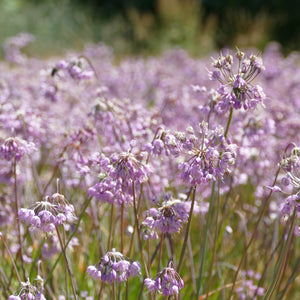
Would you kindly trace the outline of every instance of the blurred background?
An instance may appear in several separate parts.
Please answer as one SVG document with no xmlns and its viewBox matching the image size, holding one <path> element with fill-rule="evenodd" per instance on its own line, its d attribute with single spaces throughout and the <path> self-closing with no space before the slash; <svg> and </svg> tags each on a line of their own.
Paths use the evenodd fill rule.
<svg viewBox="0 0 300 300">
<path fill-rule="evenodd" d="M 290 0 L 253 0 L 249 1 L 237 0 L 108 0 L 0 0 L 0 57 L 3 58 L 3 46 L 6 39 L 21 32 L 27 32 L 35 35 L 35 42 L 26 47 L 26 51 L 33 55 L 46 56 L 59 54 L 67 49 L 74 49 L 79 50 L 87 43 L 103 42 L 113 48 L 116 57 L 131 55 L 157 55 L 169 48 L 178 47 L 185 49 L 191 56 L 204 56 L 213 50 L 236 46 L 240 48 L 253 47 L 263 51 L 264 47 L 271 41 L 278 41 L 281 45 L 284 54 L 300 49 L 300 1 Z"/>
</svg>

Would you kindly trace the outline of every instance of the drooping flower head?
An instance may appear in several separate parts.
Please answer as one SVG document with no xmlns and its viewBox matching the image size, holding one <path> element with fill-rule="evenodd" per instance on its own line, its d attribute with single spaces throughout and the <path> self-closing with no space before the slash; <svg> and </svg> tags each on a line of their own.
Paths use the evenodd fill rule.
<svg viewBox="0 0 300 300">
<path fill-rule="evenodd" d="M 162 293 L 163 296 L 167 296 L 178 295 L 180 290 L 184 287 L 184 283 L 182 279 L 172 266 L 173 264 L 174 263 L 170 262 L 167 267 L 157 274 L 156 275 L 153 279 L 151 278 L 145 278 L 144 282 L 149 291 L 152 292 L 158 291 L 158 292 Z"/>
<path fill-rule="evenodd" d="M 140 160 L 137 159 L 135 155 L 130 152 L 126 152 L 116 155 L 114 154 L 109 158 L 101 154 L 98 159 L 98 163 L 103 171 L 99 175 L 99 182 L 88 189 L 88 195 L 93 196 L 98 200 L 102 202 L 106 202 L 119 205 L 124 204 L 130 204 L 133 202 L 132 187 L 132 183 L 142 183 L 148 180 L 148 176 L 150 172 L 149 167 Z"/>
<path fill-rule="evenodd" d="M 288 193 L 283 192 L 279 187 L 272 187 L 273 191 L 277 191 L 285 194 L 284 199 L 280 202 L 278 206 L 279 216 L 282 222 L 285 223 L 287 222 L 295 210 L 296 210 L 297 221 L 294 230 L 295 235 L 300 236 L 300 228 L 299 224 L 300 214 L 300 148 L 295 145 L 291 151 L 290 155 L 285 155 L 279 164 L 281 168 L 285 173 L 285 175 L 281 181 L 284 186 L 289 186 L 293 189 Z"/>
<path fill-rule="evenodd" d="M 56 193 L 51 196 L 46 196 L 44 200 L 36 203 L 33 208 L 27 209 L 28 208 L 23 208 L 19 210 L 18 215 L 20 220 L 25 222 L 30 225 L 33 229 L 37 228 L 45 232 L 50 232 L 54 231 L 56 227 L 60 225 L 75 222 L 76 218 L 73 205 L 69 204 L 63 195 Z"/>
<path fill-rule="evenodd" d="M 45 296 L 43 294 L 43 284 L 44 280 L 38 275 L 34 280 L 32 284 L 30 282 L 28 278 L 27 282 L 23 282 L 22 281 L 20 290 L 17 295 L 10 295 L 7 300 L 46 300 Z"/>
<path fill-rule="evenodd" d="M 16 137 L 8 137 L 0 147 L 0 157 L 2 157 L 6 160 L 9 161 L 15 158 L 17 161 L 21 159 L 24 155 L 29 155 L 35 151 L 36 151 L 36 147 L 34 143 L 30 142 L 28 142 L 20 138 Z"/>
<path fill-rule="evenodd" d="M 88 61 L 83 57 L 79 58 L 75 58 L 68 62 L 63 60 L 59 61 L 56 65 L 56 67 L 52 69 L 51 75 L 54 76 L 59 70 L 63 70 L 67 72 L 70 76 L 72 78 L 76 80 L 82 80 L 89 79 L 93 78 L 95 74 L 94 71 L 89 68 L 90 66 Z"/>
<path fill-rule="evenodd" d="M 95 279 L 99 279 L 110 284 L 114 282 L 122 282 L 127 281 L 129 277 L 133 277 L 141 274 L 141 267 L 139 263 L 131 260 L 123 255 L 122 253 L 118 252 L 114 248 L 111 252 L 107 252 L 100 260 L 98 264 L 95 266 L 92 265 L 87 268 L 87 272 L 91 277 Z"/>
<path fill-rule="evenodd" d="M 222 96 L 221 99 L 217 104 L 217 108 L 221 111 L 225 112 L 229 110 L 229 108 L 237 109 L 244 108 L 245 110 L 255 108 L 260 103 L 264 103 L 265 95 L 262 89 L 259 85 L 253 85 L 252 82 L 264 69 L 261 57 L 252 54 L 249 58 L 246 58 L 244 53 L 239 50 L 236 51 L 235 58 L 229 54 L 225 56 L 221 55 L 218 59 L 213 60 L 214 71 L 210 72 L 210 77 L 212 80 L 216 80 L 220 82 L 221 86 L 217 92 Z M 234 67 L 235 59 L 237 59 L 237 63 Z"/>
<path fill-rule="evenodd" d="M 130 152 L 124 152 L 118 155 L 111 155 L 111 162 L 113 167 L 110 172 L 110 176 L 115 179 L 120 178 L 124 181 L 134 181 L 140 183 L 145 182 L 148 178 L 149 170 L 148 166 L 144 164 L 140 161 Z"/>
<path fill-rule="evenodd" d="M 172 234 L 179 231 L 181 228 L 182 224 L 187 222 L 190 208 L 190 202 L 185 202 L 177 199 L 173 199 L 170 195 L 165 195 L 162 201 L 158 207 L 149 209 L 146 213 L 148 215 L 143 224 L 143 225 L 148 227 L 150 232 L 159 230 L 163 233 L 168 233 Z"/>
</svg>

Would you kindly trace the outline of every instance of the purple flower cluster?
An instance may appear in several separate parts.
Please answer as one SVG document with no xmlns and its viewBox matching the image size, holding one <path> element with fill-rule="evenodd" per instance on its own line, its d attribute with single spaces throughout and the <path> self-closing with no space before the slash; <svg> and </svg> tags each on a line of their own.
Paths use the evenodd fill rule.
<svg viewBox="0 0 300 300">
<path fill-rule="evenodd" d="M 156 137 L 154 141 L 150 144 L 150 143 L 145 146 L 147 152 L 152 153 L 155 155 L 159 155 L 164 154 L 168 156 L 170 155 L 175 156 L 175 157 L 179 155 L 181 150 L 181 146 L 178 140 L 174 134 L 169 130 L 160 130 L 159 134 Z"/>
<path fill-rule="evenodd" d="M 32 284 L 29 281 L 21 283 L 21 288 L 17 295 L 10 295 L 7 300 L 46 300 L 46 299 L 43 293 L 43 279 L 38 275 L 34 280 Z"/>
<path fill-rule="evenodd" d="M 122 253 L 115 251 L 114 248 L 111 252 L 107 252 L 100 260 L 98 264 L 95 266 L 92 265 L 87 268 L 87 272 L 91 277 L 95 279 L 99 279 L 110 284 L 114 282 L 122 282 L 127 281 L 129 277 L 138 276 L 141 272 L 141 267 L 139 263 L 135 261 L 132 261 L 126 257 Z"/>
<path fill-rule="evenodd" d="M 64 61 L 64 60 L 59 61 L 56 66 L 52 71 L 52 73 L 53 77 L 59 70 L 63 70 L 67 72 L 70 76 L 72 78 L 76 80 L 80 80 L 89 79 L 93 78 L 95 74 L 93 70 L 89 70 L 83 58 L 79 58 L 81 59 L 74 59 L 69 62 Z"/>
<path fill-rule="evenodd" d="M 148 278 L 145 279 L 144 282 L 149 291 L 152 292 L 158 291 L 158 292 L 162 293 L 163 296 L 167 296 L 178 295 L 180 290 L 184 287 L 184 283 L 179 274 L 176 272 L 174 268 L 168 266 L 168 267 L 165 268 L 154 277 L 154 279 Z"/>
<path fill-rule="evenodd" d="M 147 216 L 143 223 L 143 225 L 149 228 L 150 232 L 158 230 L 164 233 L 168 233 L 172 234 L 178 232 L 181 228 L 182 224 L 187 222 L 189 214 L 190 206 L 190 202 L 184 202 L 177 199 L 173 199 L 169 197 L 164 197 L 164 198 L 159 208 L 151 208 L 146 212 Z M 155 239 L 155 236 L 151 237 Z"/>
<path fill-rule="evenodd" d="M 245 58 L 245 54 L 238 50 L 235 55 L 235 57 L 238 61 L 238 65 L 237 70 L 234 70 L 234 60 L 233 56 L 229 54 L 225 56 L 222 55 L 213 62 L 214 71 L 211 72 L 210 76 L 212 80 L 217 80 L 222 84 L 218 91 L 221 96 L 221 100 L 216 105 L 216 109 L 225 112 L 229 110 L 229 108 L 238 109 L 244 108 L 246 110 L 254 108 L 260 103 L 263 103 L 266 97 L 260 85 L 252 85 L 252 81 L 264 70 L 264 66 L 260 57 L 253 55 L 248 58 Z"/>
<path fill-rule="evenodd" d="M 121 205 L 122 203 L 131 204 L 133 200 L 132 191 L 132 182 L 138 183 L 142 183 L 148 180 L 148 176 L 150 172 L 149 167 L 136 158 L 131 152 L 125 152 L 118 155 L 113 155 L 109 158 L 103 155 L 99 156 L 98 161 L 99 165 L 103 168 L 104 173 L 100 173 L 100 181 L 88 189 L 88 195 L 93 196 L 100 201 Z"/>
<path fill-rule="evenodd" d="M 24 222 L 30 225 L 32 229 L 39 229 L 47 233 L 52 232 L 60 225 L 75 222 L 76 218 L 73 205 L 69 204 L 63 195 L 56 193 L 51 196 L 46 196 L 44 200 L 36 203 L 33 208 L 29 209 L 25 208 L 20 209 L 18 213 L 19 219 Z"/>
<path fill-rule="evenodd" d="M 279 192 L 285 194 L 285 198 L 279 203 L 278 208 L 280 218 L 282 222 L 286 223 L 296 208 L 297 218 L 300 219 L 300 196 L 299 192 L 300 184 L 300 148 L 295 145 L 291 151 L 290 155 L 285 155 L 279 164 L 281 168 L 285 173 L 284 177 L 282 177 L 281 182 L 284 187 L 290 188 L 290 192 L 287 197 L 286 194 L 281 188 L 276 186 L 272 188 L 274 192 Z M 298 224 L 296 225 L 294 231 L 297 236 L 300 236 L 300 232 Z"/>
<path fill-rule="evenodd" d="M 258 296 L 259 297 L 264 295 L 265 291 L 263 287 L 258 287 L 254 282 L 254 281 L 258 281 L 260 279 L 260 275 L 259 273 L 255 273 L 252 269 L 247 272 L 243 272 L 242 274 L 244 278 L 242 282 L 235 291 L 238 295 L 238 299 L 242 300 L 251 299 L 256 300 Z"/>
<path fill-rule="evenodd" d="M 185 139 L 183 143 L 183 148 L 188 150 L 188 159 L 178 165 L 179 172 L 183 181 L 193 186 L 197 185 L 201 185 L 209 182 L 218 180 L 223 181 L 225 173 L 230 173 L 230 166 L 235 163 L 236 153 L 236 145 L 230 143 L 224 136 L 224 129 L 220 126 L 213 130 L 208 129 L 208 125 L 205 121 L 199 125 L 200 129 L 200 137 L 197 137 L 193 134 L 189 139 Z"/>
<path fill-rule="evenodd" d="M 0 147 L 0 157 L 4 158 L 5 160 L 9 161 L 13 159 L 19 160 L 25 155 L 29 155 L 33 153 L 33 152 L 37 150 L 36 146 L 32 142 L 28 142 L 20 138 L 16 137 L 8 137 Z"/>
</svg>

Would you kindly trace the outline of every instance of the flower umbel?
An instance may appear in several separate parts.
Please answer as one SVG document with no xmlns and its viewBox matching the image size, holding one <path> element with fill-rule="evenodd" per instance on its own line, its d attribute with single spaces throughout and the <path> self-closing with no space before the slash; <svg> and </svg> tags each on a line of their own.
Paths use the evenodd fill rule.
<svg viewBox="0 0 300 300">
<path fill-rule="evenodd" d="M 46 300 L 45 296 L 43 294 L 43 284 L 44 280 L 38 275 L 34 280 L 32 284 L 30 282 L 28 278 L 27 282 L 22 282 L 21 284 L 21 288 L 18 294 L 19 295 L 10 295 L 7 300 Z"/>
<path fill-rule="evenodd" d="M 234 164 L 236 155 L 235 151 L 236 145 L 230 143 L 224 138 L 224 129 L 220 126 L 213 130 L 209 130 L 207 122 L 203 122 L 199 124 L 200 130 L 200 136 L 198 139 L 194 134 L 192 139 L 188 139 L 184 142 L 184 146 L 188 151 L 189 158 L 178 166 L 180 173 L 182 179 L 193 186 L 207 183 L 212 181 L 223 180 L 225 173 L 230 173 L 230 166 Z"/>
<path fill-rule="evenodd" d="M 73 205 L 69 204 L 63 195 L 56 193 L 51 196 L 46 196 L 44 200 L 36 203 L 33 208 L 28 209 L 24 208 L 20 209 L 18 215 L 21 221 L 23 221 L 31 225 L 32 228 L 37 228 L 45 232 L 50 232 L 54 231 L 56 227 L 62 224 L 71 223 L 75 221 L 76 217 L 74 213 L 74 209 Z"/>
<path fill-rule="evenodd" d="M 17 161 L 19 160 L 25 155 L 29 155 L 36 150 L 34 143 L 30 142 L 28 142 L 20 138 L 16 137 L 8 137 L 0 147 L 0 157 L 2 156 L 5 160 L 9 161 L 13 159 L 14 157 Z"/>
<path fill-rule="evenodd" d="M 210 73 L 210 77 L 212 80 L 216 80 L 220 82 L 221 86 L 218 91 L 222 96 L 220 101 L 217 105 L 217 108 L 221 111 L 225 112 L 229 110 L 229 108 L 239 109 L 243 107 L 245 110 L 255 108 L 258 104 L 263 102 L 265 98 L 265 95 L 262 89 L 259 85 L 253 85 L 252 83 L 256 76 L 261 73 L 264 69 L 261 57 L 252 54 L 249 58 L 245 58 L 245 54 L 238 49 L 234 56 L 238 61 L 238 65 L 234 71 L 234 57 L 229 54 L 225 56 L 221 55 L 218 59 L 214 59 L 213 64 L 214 70 Z"/>
<path fill-rule="evenodd" d="M 146 224 L 150 231 L 153 230 L 159 230 L 163 233 L 168 233 L 172 234 L 180 230 L 183 223 L 187 222 L 188 218 L 188 214 L 190 209 L 190 202 L 184 202 L 180 200 L 171 198 L 167 196 L 163 200 L 160 207 L 156 208 L 152 208 L 147 211 L 148 216 L 143 223 L 144 227 Z"/>
<path fill-rule="evenodd" d="M 141 267 L 139 263 L 131 260 L 123 255 L 122 253 L 118 252 L 114 249 L 110 252 L 108 252 L 101 258 L 99 263 L 95 266 L 92 265 L 87 268 L 87 272 L 91 277 L 95 279 L 99 279 L 110 284 L 114 282 L 121 282 L 126 281 L 129 277 L 133 277 L 141 274 Z"/>
<path fill-rule="evenodd" d="M 184 283 L 180 276 L 175 270 L 172 266 L 174 264 L 171 262 L 169 262 L 168 267 L 165 268 L 154 277 L 154 279 L 148 278 L 145 279 L 144 282 L 150 292 L 154 292 L 156 291 L 160 292 L 164 296 L 170 296 L 179 294 L 179 291 L 184 287 Z"/>
</svg>

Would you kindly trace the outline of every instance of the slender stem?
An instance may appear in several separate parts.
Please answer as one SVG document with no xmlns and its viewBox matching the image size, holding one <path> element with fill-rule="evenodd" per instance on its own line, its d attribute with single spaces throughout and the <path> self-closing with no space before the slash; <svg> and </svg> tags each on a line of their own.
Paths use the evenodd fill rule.
<svg viewBox="0 0 300 300">
<path fill-rule="evenodd" d="M 224 137 L 226 138 L 229 131 L 229 128 L 231 123 L 233 112 L 233 108 L 231 107 L 230 109 L 229 116 L 226 127 Z"/>
<path fill-rule="evenodd" d="M 121 233 L 121 245 L 120 250 L 121 248 L 121 253 L 123 253 L 124 243 L 124 203 L 122 203 L 121 208 L 121 222 L 120 227 L 121 225 L 120 229 Z"/>
<path fill-rule="evenodd" d="M 65 283 L 66 297 L 68 300 L 69 296 L 68 280 L 67 271 L 68 273 L 68 263 L 65 263 L 65 272 L 64 270 L 65 274 L 64 273 L 65 277 Z M 63 237 L 63 241 L 62 245 L 66 244 L 65 243 L 65 233 Z M 59 189 L 57 187 L 57 193 L 59 193 Z M 58 227 L 57 230 L 58 232 Z M 58 184 L 58 181 L 57 182 Z"/>
<path fill-rule="evenodd" d="M 268 289 L 264 298 L 264 300 L 272 299 L 271 298 L 275 290 L 276 286 L 280 279 L 282 275 L 283 268 L 285 259 L 289 249 L 292 237 L 294 231 L 294 227 L 296 219 L 296 208 L 294 208 L 291 225 L 289 230 L 288 237 L 280 255 L 271 283 Z"/>
<path fill-rule="evenodd" d="M 244 251 L 236 272 L 235 275 L 232 287 L 230 293 L 229 299 L 231 299 L 232 294 L 234 290 L 235 284 L 236 281 L 243 262 L 247 254 L 247 252 L 255 237 L 258 230 L 258 227 L 263 216 L 265 210 L 273 192 L 272 189 L 271 189 L 268 196 L 267 197 L 260 212 L 260 214 L 255 226 L 254 230 L 248 243 Z M 280 171 L 280 167 L 279 167 L 276 173 L 274 181 L 272 187 L 274 187 L 276 183 L 277 179 L 278 176 Z"/>
<path fill-rule="evenodd" d="M 59 157 L 59 159 L 55 166 L 51 176 L 49 180 L 45 186 L 43 192 L 41 196 L 41 198 L 45 198 L 44 197 L 46 194 L 48 188 L 55 177 L 57 172 L 58 172 L 61 162 L 60 158 L 62 158 L 65 152 L 70 145 L 71 144 L 69 144 L 65 146 Z"/>
<path fill-rule="evenodd" d="M 110 251 L 111 249 L 112 239 L 113 231 L 113 227 L 114 211 L 114 206 L 115 205 L 111 204 L 111 208 L 110 221 L 110 228 L 108 242 L 107 246 L 107 250 Z"/>
<path fill-rule="evenodd" d="M 81 214 L 78 219 L 78 221 L 74 230 L 72 234 L 71 234 L 64 247 L 64 252 L 66 249 L 73 237 L 76 233 L 79 227 L 81 220 L 82 220 L 86 210 L 90 203 L 92 199 L 92 197 L 88 199 L 87 199 L 86 203 L 83 209 Z M 53 266 L 48 274 L 47 278 L 46 278 L 44 286 L 48 283 L 59 261 L 63 255 L 63 254 L 61 251 Z"/>
<path fill-rule="evenodd" d="M 42 251 L 42 248 L 46 240 L 45 237 L 40 244 L 38 249 L 37 250 L 35 254 L 35 256 L 32 262 L 30 268 L 29 275 L 30 279 L 32 277 L 33 271 L 37 264 L 37 261 Z"/>
<path fill-rule="evenodd" d="M 144 275 L 140 290 L 138 295 L 137 300 L 140 300 L 142 297 L 144 286 L 144 281 L 146 277 L 145 275 Z"/>
<path fill-rule="evenodd" d="M 0 280 L 2 288 L 2 290 L 6 298 L 8 298 L 11 293 L 10 289 L 8 285 L 8 280 L 3 270 L 0 267 Z"/>
<path fill-rule="evenodd" d="M 199 272 L 199 276 L 197 282 L 197 295 L 196 297 L 198 300 L 199 296 L 200 290 L 202 283 L 203 272 L 205 260 L 208 231 L 209 226 L 211 217 L 212 215 L 213 205 L 215 190 L 216 183 L 214 180 L 212 187 L 209 205 L 209 210 L 207 216 L 204 232 L 202 250 L 201 259 Z"/>
<path fill-rule="evenodd" d="M 185 251 L 188 239 L 189 233 L 192 217 L 194 207 L 195 199 L 196 187 L 194 186 L 192 187 L 191 187 L 190 191 L 192 191 L 192 197 L 190 210 L 188 220 L 186 229 L 185 234 L 184 240 L 181 252 L 179 262 L 177 267 L 177 271 L 179 274 L 182 265 Z"/>
<path fill-rule="evenodd" d="M 191 267 L 191 274 L 192 278 L 193 288 L 194 293 L 196 293 L 196 277 L 195 273 L 194 264 L 192 248 L 190 237 L 190 236 L 189 234 L 187 243 L 190 260 Z"/>
<path fill-rule="evenodd" d="M 283 299 L 283 297 L 287 291 L 289 287 L 294 281 L 297 276 L 298 276 L 298 272 L 300 264 L 300 258 L 298 258 L 296 263 L 293 269 L 292 273 L 289 278 L 284 288 L 280 291 L 278 295 L 276 295 L 276 299 Z"/>
<path fill-rule="evenodd" d="M 212 259 L 210 266 L 209 274 L 207 284 L 207 298 L 208 298 L 210 287 L 211 278 L 212 274 L 212 270 L 213 268 L 214 262 L 216 255 L 217 235 L 218 233 L 218 218 L 220 206 L 220 185 L 218 185 L 218 189 L 217 204 L 215 230 L 213 247 L 212 252 L 213 252 Z"/>
<path fill-rule="evenodd" d="M 10 250 L 8 246 L 9 245 L 7 245 L 2 233 L 0 231 L 0 237 L 3 243 L 5 248 L 7 251 L 12 263 L 14 269 L 17 276 L 18 280 L 20 284 L 20 286 L 22 282 L 18 271 L 15 263 Z"/>
<path fill-rule="evenodd" d="M 150 250 L 150 241 L 151 240 L 147 239 L 147 253 L 148 265 L 148 269 L 151 274 L 151 265 Z"/>
<path fill-rule="evenodd" d="M 132 182 L 133 196 L 134 215 L 135 219 L 135 227 L 136 229 L 139 246 L 140 253 L 143 266 L 144 266 L 147 277 L 149 276 L 147 266 L 145 262 L 145 260 L 142 247 L 142 243 L 140 233 L 139 223 L 138 218 L 138 214 L 136 202 L 135 193 L 135 187 L 134 182 Z"/>
<path fill-rule="evenodd" d="M 69 274 L 71 285 L 72 290 L 73 294 L 75 300 L 77 300 L 77 298 L 76 294 L 73 280 L 74 275 L 72 273 L 69 262 L 68 261 L 65 250 L 65 245 L 64 247 L 63 242 L 61 236 L 59 232 L 58 227 L 56 227 L 56 230 L 57 234 L 60 244 L 63 255 L 65 260 L 65 264 L 67 268 L 67 270 Z"/>
<path fill-rule="evenodd" d="M 212 187 L 211 194 L 210 198 L 209 209 L 205 226 L 203 241 L 201 259 L 199 272 L 199 276 L 197 282 L 197 287 L 196 300 L 197 298 L 198 300 L 201 287 L 203 274 L 204 265 L 205 261 L 206 251 L 207 240 L 208 232 L 209 225 L 212 214 L 214 199 L 215 189 L 216 183 L 214 180 Z M 224 136 L 226 140 L 229 130 L 229 129 L 232 119 L 233 112 L 233 108 L 231 106 L 224 135 Z"/>
<path fill-rule="evenodd" d="M 128 300 L 129 290 L 128 279 L 126 282 L 125 298 L 125 300 Z"/>
<path fill-rule="evenodd" d="M 20 221 L 18 217 L 19 205 L 18 201 L 17 188 L 17 182 L 16 163 L 16 157 L 13 162 L 14 183 L 15 204 L 15 216 L 17 224 L 17 228 L 19 245 L 20 249 L 19 247 L 20 254 L 21 264 L 23 275 L 24 281 L 26 281 L 26 276 L 24 263 L 23 256 L 23 248 L 21 232 Z"/>
<path fill-rule="evenodd" d="M 141 199 L 141 195 L 142 197 L 144 183 L 141 183 L 140 188 L 139 196 L 137 202 L 138 203 L 137 205 L 136 212 L 137 210 L 137 214 L 138 216 L 140 207 Z M 131 252 L 133 248 L 134 235 L 135 235 L 136 226 L 134 226 L 133 232 L 131 236 L 130 244 L 128 252 L 129 254 L 128 256 L 130 257 L 131 256 Z M 135 195 L 134 196 L 135 198 Z"/>
<path fill-rule="evenodd" d="M 120 298 L 121 296 L 121 284 L 119 281 L 118 285 L 117 298 L 118 300 L 122 299 Z"/>
<path fill-rule="evenodd" d="M 162 233 L 161 236 L 160 247 L 158 261 L 157 270 L 157 274 L 160 270 L 160 266 L 162 255 L 163 243 L 164 237 L 164 233 Z"/>
<path fill-rule="evenodd" d="M 102 280 L 101 283 L 100 288 L 98 296 L 98 300 L 101 300 L 102 298 L 102 294 L 104 286 L 104 282 Z"/>
<path fill-rule="evenodd" d="M 208 298 L 208 296 L 211 296 L 216 293 L 221 291 L 227 288 L 228 288 L 232 287 L 233 283 L 231 283 L 224 285 L 217 289 L 208 293 L 208 295 L 207 294 L 201 295 L 198 297 L 200 298 L 196 298 L 199 300 L 203 300 Z M 241 280 L 240 282 L 242 282 Z"/>
<path fill-rule="evenodd" d="M 112 287 L 112 299 L 116 300 L 115 286 L 115 282 L 113 282 Z"/>
</svg>

